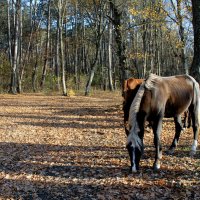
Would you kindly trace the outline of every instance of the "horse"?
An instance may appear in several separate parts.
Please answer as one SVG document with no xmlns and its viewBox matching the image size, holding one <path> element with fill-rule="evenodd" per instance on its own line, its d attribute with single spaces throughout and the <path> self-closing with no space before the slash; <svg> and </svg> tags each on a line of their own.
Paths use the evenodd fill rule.
<svg viewBox="0 0 200 200">
<path fill-rule="evenodd" d="M 131 104 L 140 86 L 143 82 L 146 79 L 140 79 L 131 78 L 124 80 L 122 95 L 124 99 L 123 100 L 123 104 L 124 120 L 124 124 L 125 132 L 127 136 L 129 135 L 128 124 L 129 112 Z M 189 128 L 191 127 L 191 119 L 189 111 L 185 111 L 183 115 L 183 125 L 182 129 Z M 150 127 L 150 123 L 147 127 L 149 128 Z"/>
<path fill-rule="evenodd" d="M 162 122 L 164 117 L 169 118 L 173 117 L 175 124 L 175 135 L 172 143 L 169 149 L 169 153 L 173 153 L 178 143 L 178 142 L 182 128 L 181 114 L 188 110 L 189 110 L 191 116 L 192 122 L 192 126 L 194 135 L 193 138 L 193 142 L 191 150 L 191 155 L 194 155 L 196 152 L 199 128 L 200 120 L 200 114 L 199 85 L 192 76 L 186 75 L 179 75 L 167 77 L 161 77 L 154 74 L 150 74 L 148 78 L 142 83 L 132 103 L 130 108 L 129 119 L 130 133 L 127 138 L 127 142 L 126 146 L 130 157 L 131 168 L 131 172 L 137 172 L 139 169 L 139 164 L 144 148 L 143 142 L 144 132 L 144 127 L 145 121 L 151 121 L 154 136 L 155 154 L 155 160 L 153 166 L 154 171 L 158 171 L 160 168 L 160 161 L 162 157 L 162 147 L 160 137 L 162 129 Z"/>
<path fill-rule="evenodd" d="M 145 79 L 140 79 L 130 78 L 125 80 L 124 81 L 122 95 L 124 99 L 123 102 L 124 121 L 124 126 L 126 135 L 128 136 L 129 134 L 128 126 L 129 112 L 131 104 L 140 86 L 144 80 Z"/>
</svg>

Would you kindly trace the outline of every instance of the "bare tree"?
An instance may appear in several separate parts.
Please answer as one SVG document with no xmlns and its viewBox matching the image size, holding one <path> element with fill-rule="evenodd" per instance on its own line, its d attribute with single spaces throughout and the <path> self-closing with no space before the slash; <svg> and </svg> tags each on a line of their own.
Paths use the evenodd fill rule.
<svg viewBox="0 0 200 200">
<path fill-rule="evenodd" d="M 123 40 L 122 25 L 121 21 L 122 19 L 122 13 L 114 2 L 115 1 L 110 0 L 110 7 L 112 11 L 113 16 L 114 17 L 110 18 L 113 24 L 115 32 L 115 39 L 117 46 L 117 53 L 119 60 L 119 65 L 121 73 L 121 84 L 123 87 L 123 81 L 128 78 L 128 70 L 126 62 L 126 47 L 124 39 Z"/>
<path fill-rule="evenodd" d="M 193 21 L 194 38 L 194 55 L 192 65 L 190 70 L 190 74 L 200 83 L 200 58 L 199 54 L 200 50 L 200 0 L 192 0 L 192 5 Z"/>
<path fill-rule="evenodd" d="M 40 34 L 39 29 L 41 22 L 41 17 L 38 21 L 36 16 L 37 16 L 36 12 L 37 10 L 38 4 L 37 0 L 34 0 L 34 5 L 32 5 L 32 0 L 30 2 L 31 6 L 30 7 L 30 22 L 31 28 L 30 26 L 31 31 L 28 44 L 28 47 L 25 54 L 24 59 L 23 65 L 22 67 L 22 71 L 23 71 L 25 67 L 25 66 L 29 59 L 30 49 L 32 45 L 32 43 L 35 43 L 35 54 L 31 55 L 35 58 L 34 60 L 32 74 L 32 88 L 35 93 L 37 89 L 36 84 L 37 77 L 39 65 L 39 57 L 40 59 L 39 49 L 41 49 L 41 45 L 39 43 L 39 36 L 40 38 L 39 32 Z M 21 77 L 23 74 L 21 71 Z"/>
<path fill-rule="evenodd" d="M 188 75 L 188 67 L 186 61 L 186 43 L 185 32 L 183 24 L 183 20 L 184 18 L 182 14 L 182 8 L 181 6 L 182 0 L 176 0 L 176 6 L 173 0 L 170 0 L 176 18 L 172 20 L 178 25 L 178 31 L 180 39 L 180 43 L 181 53 L 180 52 L 181 63 L 182 65 L 180 70 L 182 70 L 182 73 L 187 73 Z M 172 19 L 172 17 L 170 18 Z"/>
<path fill-rule="evenodd" d="M 67 1 L 63 0 L 58 0 L 57 8 L 58 16 L 58 22 L 59 36 L 60 58 L 60 63 L 62 71 L 62 83 L 63 95 L 66 96 L 67 96 L 66 79 L 65 67 L 64 60 L 64 54 L 63 37 L 63 22 L 64 16 L 66 12 L 66 7 Z"/>
<path fill-rule="evenodd" d="M 105 24 L 101 23 L 103 22 L 103 11 L 106 5 L 104 1 L 99 1 L 93 0 L 94 4 L 94 9 L 92 15 L 88 14 L 90 13 L 88 11 L 87 13 L 92 21 L 90 25 L 92 26 L 90 27 L 94 27 L 94 33 L 95 37 L 94 39 L 95 47 L 95 51 L 93 61 L 91 62 L 90 71 L 88 79 L 85 90 L 85 94 L 86 96 L 89 95 L 91 86 L 97 67 L 97 62 L 99 54 L 100 47 L 103 33 L 105 28 Z"/>
<path fill-rule="evenodd" d="M 18 68 L 18 63 L 19 45 L 19 36 L 20 38 L 19 29 L 20 14 L 21 4 L 21 0 L 16 0 L 16 2 L 13 2 L 13 6 L 15 10 L 14 19 L 14 40 L 13 45 L 12 62 L 12 68 L 11 77 L 10 92 L 14 94 L 18 93 L 17 92 L 17 86 Z"/>
<path fill-rule="evenodd" d="M 59 19 L 57 16 L 57 23 L 56 38 L 56 42 L 54 43 L 55 47 L 55 74 L 57 79 L 57 83 L 56 83 L 58 91 L 60 91 L 60 73 L 61 75 L 60 70 L 61 72 L 60 67 L 60 56 L 59 49 L 60 51 L 60 46 L 59 41 L 60 43 L 59 36 Z"/>
<path fill-rule="evenodd" d="M 20 75 L 24 73 L 22 72 L 23 73 L 19 72 L 22 70 L 23 58 L 23 43 L 22 45 L 23 41 L 23 29 L 22 14 L 22 8 L 20 5 L 20 9 L 19 24 L 19 46 L 18 61 L 18 66 L 17 81 L 17 92 L 20 93 L 22 92 L 22 80 L 23 74 L 22 76 Z"/>
<path fill-rule="evenodd" d="M 9 59 L 11 68 L 11 70 L 13 66 L 12 51 L 12 45 L 11 30 L 11 22 L 10 9 L 11 3 L 10 5 L 10 0 L 7 0 L 7 20 L 8 32 L 7 30 L 8 36 L 8 47 L 9 51 L 8 49 L 9 55 Z"/>
<path fill-rule="evenodd" d="M 108 73 L 109 87 L 110 91 L 113 91 L 114 90 L 112 78 L 112 58 L 113 50 L 112 52 L 113 44 L 113 35 L 112 31 L 113 29 L 112 25 L 113 26 L 111 21 L 109 22 L 108 31 Z M 112 8 L 109 4 L 110 8 L 110 15 L 112 19 Z"/>
<path fill-rule="evenodd" d="M 42 78 L 41 80 L 40 87 L 43 88 L 46 76 L 48 63 L 49 56 L 49 52 L 50 36 L 51 20 L 51 14 L 50 10 L 51 12 L 50 6 L 51 8 L 51 0 L 48 0 L 47 7 L 47 30 L 46 45 L 44 58 L 44 62 L 42 74 Z"/>
</svg>

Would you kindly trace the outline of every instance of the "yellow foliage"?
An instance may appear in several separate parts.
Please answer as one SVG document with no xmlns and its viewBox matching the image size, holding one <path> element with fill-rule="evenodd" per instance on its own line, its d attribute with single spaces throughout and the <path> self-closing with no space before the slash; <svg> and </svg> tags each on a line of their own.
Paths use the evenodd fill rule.
<svg viewBox="0 0 200 200">
<path fill-rule="evenodd" d="M 131 8 L 129 11 L 131 15 L 136 16 L 138 15 L 140 11 L 136 10 L 135 8 Z"/>
<path fill-rule="evenodd" d="M 130 53 L 129 56 L 130 59 L 143 59 L 144 57 L 143 53 L 138 53 L 140 52 L 136 53 Z"/>
<path fill-rule="evenodd" d="M 68 96 L 75 96 L 75 93 L 73 89 L 69 89 L 68 94 Z"/>
<path fill-rule="evenodd" d="M 184 47 L 184 45 L 182 41 L 177 41 L 176 44 L 176 48 L 180 49 Z"/>
<path fill-rule="evenodd" d="M 163 5 L 157 4 L 155 4 L 155 6 L 153 8 L 149 6 L 150 7 L 146 7 L 142 9 L 139 9 L 133 5 L 134 6 L 130 9 L 129 10 L 130 14 L 134 16 L 139 16 L 143 18 L 144 19 L 149 19 L 154 20 L 162 18 L 166 16 L 166 13 L 161 9 L 159 8 Z"/>
</svg>

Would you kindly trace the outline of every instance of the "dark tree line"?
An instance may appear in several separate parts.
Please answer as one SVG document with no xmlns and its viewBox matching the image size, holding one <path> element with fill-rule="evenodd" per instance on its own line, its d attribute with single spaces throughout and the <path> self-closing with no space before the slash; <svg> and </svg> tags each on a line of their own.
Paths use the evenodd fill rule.
<svg viewBox="0 0 200 200">
<path fill-rule="evenodd" d="M 0 91 L 8 91 L 15 94 L 25 91 L 43 91 L 47 90 L 56 91 L 60 91 L 64 95 L 68 95 L 67 89 L 80 90 L 85 90 L 85 95 L 89 94 L 92 87 L 104 89 L 108 89 L 112 91 L 120 87 L 122 81 L 130 76 L 143 78 L 150 73 L 155 73 L 166 76 L 175 74 L 190 73 L 198 80 L 200 80 L 199 71 L 200 65 L 199 54 L 200 46 L 199 15 L 200 11 L 199 0 L 192 0 L 192 2 L 184 0 L 156 0 L 146 1 L 130 0 L 126 1 L 118 0 L 93 0 L 89 1 L 83 0 L 76 1 L 58 0 L 2 0 L 0 4 L 1 11 L 0 26 Z"/>
</svg>

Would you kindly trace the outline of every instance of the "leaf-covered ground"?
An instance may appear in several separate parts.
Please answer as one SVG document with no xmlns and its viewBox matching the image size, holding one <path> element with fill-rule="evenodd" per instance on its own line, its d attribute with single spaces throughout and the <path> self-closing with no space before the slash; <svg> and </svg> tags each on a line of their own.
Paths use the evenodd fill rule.
<svg viewBox="0 0 200 200">
<path fill-rule="evenodd" d="M 164 153 L 162 161 L 161 170 L 157 173 L 152 172 L 152 166 L 154 158 L 154 149 L 152 136 L 151 132 L 145 132 L 145 150 L 141 165 L 140 173 L 134 174 L 129 174 L 129 159 L 125 146 L 126 142 L 126 138 L 123 127 L 122 98 L 119 93 L 102 93 L 102 92 L 88 97 L 81 96 L 71 97 L 34 95 L 0 95 L 0 199 L 74 199 L 83 200 L 124 199 L 160 199 L 181 199 L 200 199 L 200 154 L 199 149 L 195 156 L 191 158 L 189 152 L 192 141 L 192 130 L 188 129 L 181 136 L 178 148 L 173 156 L 169 156 Z M 164 152 L 166 151 L 172 141 L 174 133 L 174 126 L 171 119 L 165 119 L 163 125 L 162 140 Z"/>
</svg>

